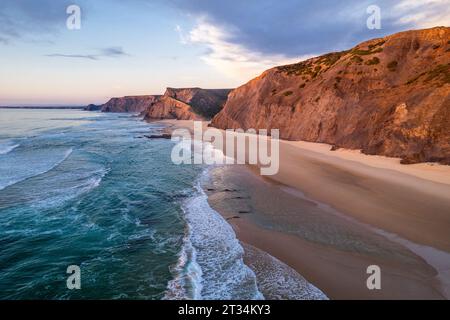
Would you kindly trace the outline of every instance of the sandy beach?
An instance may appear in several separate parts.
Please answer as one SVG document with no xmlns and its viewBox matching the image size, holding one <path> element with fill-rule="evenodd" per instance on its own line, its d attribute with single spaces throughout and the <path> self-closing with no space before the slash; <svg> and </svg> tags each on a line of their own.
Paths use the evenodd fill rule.
<svg viewBox="0 0 450 320">
<path fill-rule="evenodd" d="M 258 168 L 238 165 L 217 167 L 211 171 L 211 180 L 205 188 L 208 192 L 210 204 L 230 222 L 240 240 L 270 254 L 294 269 L 302 276 L 332 299 L 450 299 L 450 167 L 433 164 L 401 165 L 398 159 L 364 155 L 354 150 L 344 150 L 330 151 L 331 146 L 317 143 L 280 141 L 280 171 L 273 177 L 260 177 Z M 382 274 L 382 289 L 370 291 L 366 286 L 366 267 L 374 264 L 380 266 Z M 178 127 L 192 127 L 189 122 L 163 121 L 166 125 Z"/>
</svg>

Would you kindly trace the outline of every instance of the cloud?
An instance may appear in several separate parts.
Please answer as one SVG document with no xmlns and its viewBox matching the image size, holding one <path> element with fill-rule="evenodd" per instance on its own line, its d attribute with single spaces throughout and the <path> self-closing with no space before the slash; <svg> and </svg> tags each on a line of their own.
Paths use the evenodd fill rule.
<svg viewBox="0 0 450 320">
<path fill-rule="evenodd" d="M 327 0 L 285 0 L 281 1 L 269 0 L 221 1 L 183 0 L 173 0 L 169 3 L 196 20 L 196 25 L 187 33 L 179 26 L 175 27 L 181 43 L 203 45 L 208 51 L 201 57 L 205 62 L 230 75 L 242 74 L 242 78 L 250 74 L 255 74 L 258 70 L 327 52 L 347 49 L 362 41 L 383 36 L 407 29 L 429 27 L 439 25 L 448 25 L 450 20 L 450 0 L 404 0 L 400 1 L 386 0 L 353 0 L 334 2 Z M 382 30 L 368 30 L 366 22 L 368 17 L 367 6 L 375 4 L 381 8 Z"/>
<path fill-rule="evenodd" d="M 398 10 L 404 14 L 402 15 L 398 15 L 398 19 L 397 23 L 401 25 L 412 25 L 418 28 L 428 28 L 436 26 L 446 26 L 450 25 L 450 0 L 402 0 L 394 7 L 394 11 Z"/>
<path fill-rule="evenodd" d="M 57 53 L 53 54 L 48 54 L 45 56 L 49 57 L 53 57 L 70 58 L 78 58 L 92 60 L 98 60 L 98 57 L 94 55 L 90 55 L 74 54 L 60 54 Z"/>
<path fill-rule="evenodd" d="M 230 26 L 239 32 L 234 32 L 230 42 L 245 45 L 248 49 L 271 54 L 307 54 L 347 48 L 361 41 L 385 35 L 410 28 L 428 27 L 450 23 L 450 0 L 404 0 L 400 1 L 388 0 L 353 0 L 341 1 L 317 0 L 313 1 L 305 0 L 285 0 L 281 1 L 267 0 L 225 1 L 171 0 L 173 4 L 179 9 L 196 18 L 206 17 L 212 25 L 221 26 Z M 370 30 L 365 26 L 368 15 L 366 11 L 367 7 L 376 3 L 381 9 L 383 30 Z"/>
<path fill-rule="evenodd" d="M 0 0 L 0 37 L 7 40 L 3 43 L 10 43 L 19 39 L 26 40 L 40 38 L 44 35 L 56 33 L 60 29 L 65 28 L 65 22 L 67 17 L 65 9 L 71 2 L 66 0 L 61 1 L 47 0 Z"/>
<path fill-rule="evenodd" d="M 182 44 L 187 44 L 188 42 L 184 33 L 184 31 L 180 25 L 176 25 L 175 30 L 178 33 L 181 45 Z"/>
<path fill-rule="evenodd" d="M 184 35 L 185 43 L 194 44 L 200 44 L 206 46 L 206 53 L 202 55 L 202 58 L 207 64 L 212 66 L 228 76 L 239 80 L 248 79 L 256 76 L 267 69 L 282 64 L 293 63 L 307 57 L 291 57 L 281 54 L 263 54 L 265 53 L 250 50 L 244 46 L 230 41 L 233 37 L 233 28 L 227 28 L 214 25 L 203 18 L 198 20 L 197 26 L 190 31 L 188 35 Z"/>
<path fill-rule="evenodd" d="M 0 43 L 4 44 L 6 44 L 4 45 L 9 44 L 9 40 L 3 37 L 0 37 Z"/>
<path fill-rule="evenodd" d="M 111 57 L 116 57 L 129 56 L 129 54 L 124 51 L 122 47 L 107 47 L 109 48 L 105 48 L 101 49 L 101 54 L 100 54 L 96 56 Z"/>
<path fill-rule="evenodd" d="M 287 0 L 281 1 L 267 0 L 224 1 L 174 0 L 172 2 L 180 10 L 197 19 L 201 18 L 208 21 L 212 25 L 217 26 L 223 29 L 230 28 L 228 42 L 244 46 L 250 50 L 267 54 L 283 54 L 288 56 L 301 55 L 327 51 L 331 48 L 342 48 L 360 38 L 359 33 L 366 31 L 366 11 L 369 1 L 352 0 L 343 2 L 333 2 L 322 0 L 309 1 L 301 0 Z"/>
<path fill-rule="evenodd" d="M 94 54 L 64 54 L 58 53 L 48 54 L 46 55 L 47 57 L 66 58 L 89 59 L 87 60 L 98 60 L 105 57 L 117 58 L 126 56 L 130 56 L 120 47 L 107 47 L 109 48 L 104 48 L 100 49 L 98 53 Z"/>
</svg>

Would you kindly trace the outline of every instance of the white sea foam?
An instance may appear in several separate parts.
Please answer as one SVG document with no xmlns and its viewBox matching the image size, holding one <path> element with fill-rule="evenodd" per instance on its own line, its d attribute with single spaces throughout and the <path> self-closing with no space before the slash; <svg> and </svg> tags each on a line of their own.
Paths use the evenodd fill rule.
<svg viewBox="0 0 450 320">
<path fill-rule="evenodd" d="M 192 299 L 199 300 L 201 299 L 202 281 L 202 271 L 196 260 L 196 253 L 190 240 L 191 234 L 190 229 L 188 224 L 185 234 L 181 251 L 176 265 L 170 270 L 175 276 L 173 280 L 169 281 L 167 291 L 164 299 L 171 300 L 175 300 Z"/>
<path fill-rule="evenodd" d="M 279 260 L 265 252 L 257 248 L 247 244 L 245 246 L 246 256 L 249 262 L 249 267 L 257 273 L 258 281 L 258 286 L 267 298 L 271 300 L 326 300 L 328 299 L 324 293 L 309 282 L 293 269 Z"/>
<path fill-rule="evenodd" d="M 184 203 L 183 208 L 188 226 L 185 239 L 178 263 L 174 270 L 176 275 L 174 280 L 169 283 L 166 298 L 180 299 L 184 298 L 199 299 L 260 299 L 264 298 L 257 288 L 256 277 L 252 270 L 245 265 L 243 261 L 244 251 L 230 225 L 223 219 L 221 215 L 210 207 L 207 200 L 207 196 L 203 191 L 199 181 L 196 187 L 196 193 Z"/>
<path fill-rule="evenodd" d="M 10 144 L 6 145 L 0 145 L 0 155 L 4 155 L 9 153 L 18 147 L 19 147 L 19 144 L 15 144 L 13 145 Z"/>
<path fill-rule="evenodd" d="M 82 183 L 72 186 L 65 188 L 58 189 L 57 195 L 50 197 L 44 199 L 46 200 L 39 201 L 35 200 L 36 202 L 31 206 L 40 207 L 50 207 L 54 206 L 59 205 L 82 194 L 89 192 L 98 187 L 105 176 L 109 171 L 108 169 L 103 169 L 92 172 L 88 172 L 87 174 L 90 178 L 84 178 Z"/>
<path fill-rule="evenodd" d="M 103 169 L 93 173 L 95 174 L 83 185 L 82 189 L 82 193 L 84 193 L 92 190 L 93 189 L 97 188 L 100 184 L 104 177 L 108 174 L 110 170 L 108 169 Z"/>
<path fill-rule="evenodd" d="M 62 157 L 55 162 L 51 164 L 47 167 L 45 167 L 41 170 L 36 172 L 32 172 L 25 174 L 20 173 L 18 176 L 8 179 L 4 181 L 0 181 L 0 190 L 2 190 L 9 186 L 13 185 L 33 177 L 41 175 L 46 173 L 52 170 L 58 166 L 63 162 L 72 154 L 73 150 L 73 148 L 71 148 L 64 152 L 64 153 Z"/>
</svg>

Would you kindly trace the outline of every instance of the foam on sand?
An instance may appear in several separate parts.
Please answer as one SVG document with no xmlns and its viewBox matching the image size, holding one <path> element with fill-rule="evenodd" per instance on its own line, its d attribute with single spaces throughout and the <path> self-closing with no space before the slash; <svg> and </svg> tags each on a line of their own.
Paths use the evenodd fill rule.
<svg viewBox="0 0 450 320">
<path fill-rule="evenodd" d="M 266 298 L 272 300 L 328 300 L 327 296 L 321 291 L 310 283 L 293 269 L 279 260 L 265 252 L 246 243 L 244 246 L 247 265 L 255 272 L 258 280 L 258 286 Z"/>
<path fill-rule="evenodd" d="M 207 197 L 198 181 L 195 194 L 184 203 L 183 208 L 188 227 L 183 249 L 177 265 L 174 269 L 176 274 L 174 280 L 169 283 L 166 298 L 217 299 L 263 299 L 263 295 L 258 291 L 255 274 L 243 261 L 244 251 L 238 240 L 231 226 L 214 210 L 209 206 Z"/>
</svg>

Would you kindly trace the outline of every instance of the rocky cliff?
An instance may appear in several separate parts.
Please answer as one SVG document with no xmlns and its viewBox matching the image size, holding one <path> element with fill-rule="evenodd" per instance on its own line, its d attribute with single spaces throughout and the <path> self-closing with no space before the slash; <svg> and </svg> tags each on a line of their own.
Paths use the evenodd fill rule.
<svg viewBox="0 0 450 320">
<path fill-rule="evenodd" d="M 171 88 L 167 88 L 165 94 L 143 111 L 144 120 L 167 119 L 192 120 L 199 120 L 210 119 L 221 110 L 226 100 L 228 93 L 232 90 L 226 89 L 212 89 L 190 88 L 183 88 L 179 89 Z"/>
<path fill-rule="evenodd" d="M 90 104 L 83 109 L 83 110 L 88 111 L 97 111 L 101 110 L 102 106 L 100 105 Z"/>
<path fill-rule="evenodd" d="M 130 112 L 139 113 L 143 111 L 152 104 L 157 101 L 158 101 L 161 96 L 155 95 L 146 95 L 144 96 L 128 96 L 117 98 L 113 98 L 103 105 L 101 107 L 102 112 Z"/>
<path fill-rule="evenodd" d="M 404 163 L 431 161 L 450 164 L 450 28 L 438 27 L 432 29 L 409 31 L 362 43 L 350 50 L 328 54 L 291 65 L 276 67 L 265 72 L 259 77 L 232 91 L 222 111 L 213 118 L 212 125 L 219 128 L 255 128 L 280 129 L 281 138 L 286 139 L 328 143 L 338 147 L 361 149 L 364 153 L 400 157 Z"/>
</svg>

